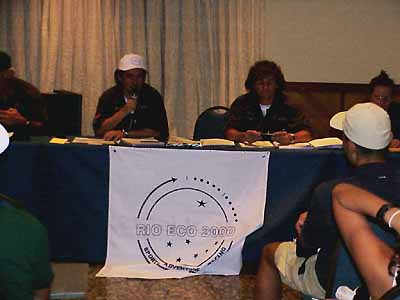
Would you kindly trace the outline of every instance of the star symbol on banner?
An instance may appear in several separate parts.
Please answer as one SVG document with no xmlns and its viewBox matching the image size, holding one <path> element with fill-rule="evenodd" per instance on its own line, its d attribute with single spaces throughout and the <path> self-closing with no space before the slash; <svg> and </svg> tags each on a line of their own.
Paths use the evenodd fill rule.
<svg viewBox="0 0 400 300">
<path fill-rule="evenodd" d="M 181 258 L 179 256 L 176 260 L 176 262 L 181 262 Z"/>
<path fill-rule="evenodd" d="M 199 205 L 198 207 L 205 207 L 206 202 L 205 202 L 202 200 L 198 201 L 197 201 Z"/>
<path fill-rule="evenodd" d="M 186 239 L 186 244 L 190 245 L 189 244 L 192 242 L 188 239 Z"/>
<path fill-rule="evenodd" d="M 170 241 L 168 241 L 166 245 L 168 246 L 166 247 L 171 247 L 172 246 L 172 242 Z"/>
</svg>

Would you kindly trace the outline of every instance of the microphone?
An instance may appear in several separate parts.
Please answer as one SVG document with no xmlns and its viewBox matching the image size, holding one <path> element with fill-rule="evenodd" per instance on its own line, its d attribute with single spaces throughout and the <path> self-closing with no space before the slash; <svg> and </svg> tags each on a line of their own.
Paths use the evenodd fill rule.
<svg viewBox="0 0 400 300">
<path fill-rule="evenodd" d="M 137 102 L 138 102 L 138 98 L 139 94 L 137 88 L 135 87 L 133 87 L 128 90 L 128 92 L 127 99 L 131 99 L 136 101 Z M 133 115 L 135 112 L 135 110 L 134 110 L 129 113 Z"/>
</svg>

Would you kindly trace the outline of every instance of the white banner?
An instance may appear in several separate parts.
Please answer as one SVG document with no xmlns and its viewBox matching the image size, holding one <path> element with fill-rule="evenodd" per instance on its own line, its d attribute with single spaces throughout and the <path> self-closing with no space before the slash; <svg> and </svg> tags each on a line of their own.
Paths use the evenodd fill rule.
<svg viewBox="0 0 400 300">
<path fill-rule="evenodd" d="M 108 243 L 106 265 L 96 276 L 139 278 L 180 278 L 200 274 L 234 275 L 239 273 L 241 266 L 241 252 L 245 237 L 263 224 L 268 172 L 269 152 L 256 152 L 156 149 L 110 147 L 110 165 Z"/>
</svg>

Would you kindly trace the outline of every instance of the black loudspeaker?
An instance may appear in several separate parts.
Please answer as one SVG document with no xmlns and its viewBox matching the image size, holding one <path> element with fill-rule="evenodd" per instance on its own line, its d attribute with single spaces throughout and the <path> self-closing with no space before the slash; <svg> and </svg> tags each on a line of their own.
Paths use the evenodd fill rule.
<svg viewBox="0 0 400 300">
<path fill-rule="evenodd" d="M 48 135 L 53 136 L 81 136 L 82 105 L 82 95 L 66 91 L 54 91 L 54 94 L 42 94 L 44 100 L 46 104 L 48 117 L 47 128 Z"/>
</svg>

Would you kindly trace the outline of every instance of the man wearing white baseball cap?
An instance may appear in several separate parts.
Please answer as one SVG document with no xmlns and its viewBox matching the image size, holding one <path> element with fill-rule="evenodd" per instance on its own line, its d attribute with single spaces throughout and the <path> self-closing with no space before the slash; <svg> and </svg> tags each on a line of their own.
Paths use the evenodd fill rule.
<svg viewBox="0 0 400 300">
<path fill-rule="evenodd" d="M 321 184 L 315 189 L 309 203 L 308 210 L 300 214 L 295 227 L 297 235 L 296 242 L 269 243 L 264 247 L 256 282 L 256 299 L 281 299 L 281 282 L 296 290 L 313 297 L 321 299 L 325 298 L 328 285 L 328 276 L 332 263 L 331 259 L 334 255 L 339 234 L 333 217 L 332 206 L 332 190 L 339 183 L 348 183 L 362 188 L 382 198 L 394 203 L 400 204 L 400 175 L 398 171 L 386 163 L 387 148 L 392 139 L 390 118 L 385 110 L 372 103 L 363 103 L 354 106 L 346 112 L 340 112 L 331 119 L 330 124 L 333 128 L 343 131 L 343 139 L 344 151 L 348 160 L 355 167 L 353 176 L 347 178 L 328 181 Z M 344 276 L 353 282 L 358 280 L 356 274 L 350 270 Z M 387 231 L 382 235 L 391 235 Z"/>
<path fill-rule="evenodd" d="M 117 141 L 124 137 L 140 138 L 147 137 L 154 137 L 163 140 L 168 139 L 168 123 L 163 98 L 157 90 L 145 83 L 147 72 L 147 68 L 143 57 L 136 54 L 128 54 L 123 56 L 120 60 L 118 68 L 114 74 L 116 85 L 104 92 L 100 98 L 98 103 L 96 113 L 93 122 L 93 126 L 96 136 L 109 140 Z"/>
<path fill-rule="evenodd" d="M 391 122 L 389 116 L 385 110 L 373 103 L 364 103 L 353 106 L 348 112 L 340 112 L 334 115 L 330 121 L 330 127 L 343 131 L 345 137 L 353 143 L 364 148 L 374 150 L 382 150 L 387 148 L 392 139 Z"/>
<path fill-rule="evenodd" d="M 0 299 L 35 299 L 42 300 L 49 299 L 51 283 L 54 276 L 51 268 L 49 250 L 47 231 L 45 227 L 35 218 L 22 208 L 18 202 L 0 193 L 0 235 L 1 239 L 0 246 Z M 9 142 L 9 136 L 4 127 L 0 123 L 0 153 L 4 152 L 8 146 Z"/>
</svg>

